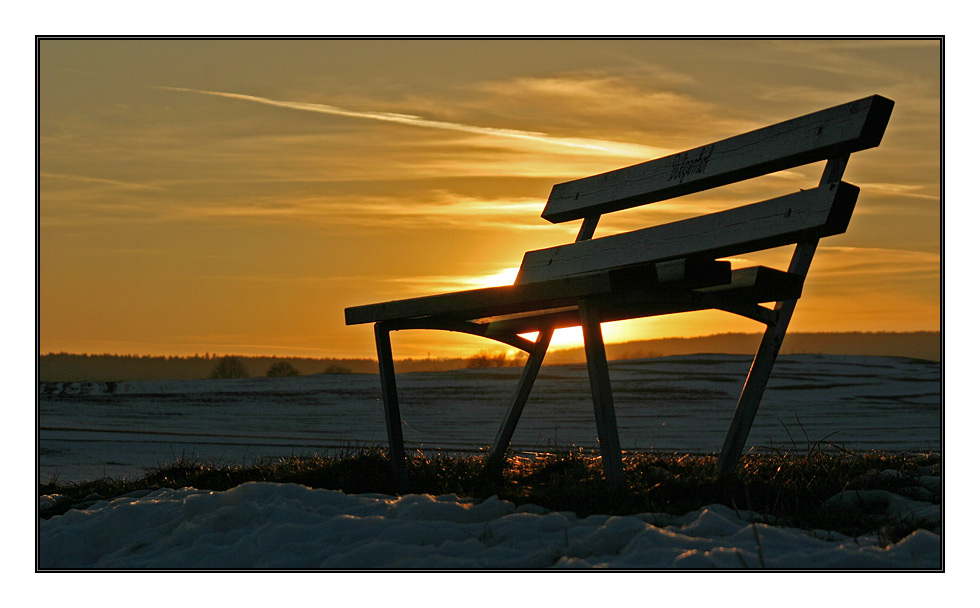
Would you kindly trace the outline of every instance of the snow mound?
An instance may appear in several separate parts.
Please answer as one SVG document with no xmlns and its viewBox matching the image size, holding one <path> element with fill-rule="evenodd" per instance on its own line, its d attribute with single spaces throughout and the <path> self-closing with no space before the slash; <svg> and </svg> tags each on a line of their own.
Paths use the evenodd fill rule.
<svg viewBox="0 0 980 608">
<path fill-rule="evenodd" d="M 526 569 L 571 568 L 660 569 L 672 568 L 883 569 L 941 567 L 941 536 L 919 529 L 897 543 L 881 547 L 876 534 L 854 539 L 830 532 L 811 532 L 765 524 L 762 515 L 713 504 L 682 516 L 649 513 L 627 516 L 594 515 L 580 518 L 569 512 L 552 512 L 535 505 L 518 506 L 494 497 L 478 502 L 451 495 L 348 495 L 338 491 L 316 490 L 295 484 L 247 483 L 220 493 L 189 488 L 165 489 L 98 502 L 39 523 L 39 567 L 43 569 L 279 569 Z"/>
</svg>

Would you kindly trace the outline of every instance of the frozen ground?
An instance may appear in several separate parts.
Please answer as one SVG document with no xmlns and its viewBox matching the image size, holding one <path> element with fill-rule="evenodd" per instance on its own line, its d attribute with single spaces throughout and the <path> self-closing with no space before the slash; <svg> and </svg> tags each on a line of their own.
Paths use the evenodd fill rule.
<svg viewBox="0 0 980 608">
<path fill-rule="evenodd" d="M 711 504 L 683 516 L 652 514 L 578 517 L 492 499 L 476 503 L 458 497 L 350 495 L 290 484 L 246 484 L 224 492 L 164 489 L 97 502 L 38 523 L 40 568 L 393 569 L 573 569 L 577 568 L 708 569 L 935 569 L 942 566 L 940 506 L 883 492 L 839 495 L 833 505 L 871 505 L 892 515 L 921 522 L 923 527 L 896 544 L 884 545 L 877 535 L 854 538 L 824 531 L 804 531 L 777 526 L 753 513 Z M 350 375 L 300 378 L 41 386 L 39 462 L 42 479 L 57 474 L 63 480 L 121 474 L 134 475 L 177 454 L 220 462 L 330 450 L 342 445 L 384 443 L 376 376 Z M 893 358 L 798 355 L 780 358 L 749 444 L 803 449 L 822 437 L 853 449 L 937 451 L 942 447 L 939 364 Z M 691 451 L 717 451 L 749 361 L 746 357 L 712 355 L 615 362 L 611 366 L 623 446 Z M 519 370 L 497 369 L 399 376 L 406 440 L 426 449 L 473 450 L 492 441 Z M 519 449 L 545 448 L 559 444 L 595 445 L 587 376 L 581 365 L 544 368 L 514 440 Z M 938 493 L 939 476 L 924 475 L 921 483 Z"/>
<path fill-rule="evenodd" d="M 518 508 L 511 503 L 492 498 L 476 503 L 453 496 L 408 495 L 400 497 L 380 495 L 351 495 L 290 484 L 248 483 L 224 492 L 166 489 L 104 501 L 40 522 L 39 566 L 43 568 L 156 569 L 323 569 L 546 569 L 550 568 L 681 569 L 936 569 L 942 567 L 940 535 L 921 528 L 895 544 L 882 546 L 877 534 L 854 538 L 824 531 L 806 531 L 769 525 L 758 515 L 713 504 L 679 517 L 659 514 L 578 517 L 529 505 Z M 940 506 L 879 494 L 896 516 L 938 521 Z M 838 500 L 849 502 L 856 498 L 842 494 Z"/>
</svg>

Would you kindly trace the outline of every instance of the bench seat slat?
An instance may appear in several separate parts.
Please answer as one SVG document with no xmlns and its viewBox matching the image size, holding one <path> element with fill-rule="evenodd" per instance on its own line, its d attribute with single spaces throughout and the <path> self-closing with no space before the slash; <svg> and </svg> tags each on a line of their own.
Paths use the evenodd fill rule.
<svg viewBox="0 0 980 608">
<path fill-rule="evenodd" d="M 610 291 L 609 273 L 595 273 L 587 275 L 525 286 L 503 286 L 477 289 L 347 308 L 345 314 L 347 325 L 418 317 L 432 315 L 451 315 L 457 318 L 465 318 L 469 311 L 490 311 L 482 314 L 503 314 L 529 306 L 550 307 L 552 303 Z"/>
<path fill-rule="evenodd" d="M 845 182 L 837 182 L 754 204 L 626 233 L 527 252 L 515 283 L 526 284 L 637 263 L 693 256 L 717 258 L 794 243 L 804 239 L 817 238 L 845 232 L 860 189 Z"/>
<path fill-rule="evenodd" d="M 790 120 L 687 151 L 601 174 L 555 185 L 542 215 L 545 220 L 555 223 L 584 218 L 685 195 L 873 147 L 879 145 L 894 105 L 892 100 L 876 95 Z"/>
<path fill-rule="evenodd" d="M 580 299 L 642 287 L 656 291 L 668 287 L 675 289 L 728 284 L 731 274 L 731 263 L 702 259 L 691 259 L 649 264 L 621 269 L 614 268 L 575 277 L 570 277 L 530 284 L 486 288 L 354 307 L 345 310 L 347 325 L 433 316 L 463 320 L 575 305 Z"/>
<path fill-rule="evenodd" d="M 803 277 L 766 267 L 760 266 L 732 270 L 730 281 L 723 285 L 685 290 L 663 290 L 659 292 L 643 289 L 598 296 L 592 299 L 598 309 L 601 323 L 716 308 L 723 303 L 734 305 L 746 305 L 797 299 L 802 293 Z M 472 322 L 487 325 L 486 336 L 519 334 L 537 331 L 548 326 L 559 328 L 579 326 L 581 322 L 577 306 L 570 306 L 557 309 L 536 311 L 527 313 L 477 319 Z"/>
</svg>

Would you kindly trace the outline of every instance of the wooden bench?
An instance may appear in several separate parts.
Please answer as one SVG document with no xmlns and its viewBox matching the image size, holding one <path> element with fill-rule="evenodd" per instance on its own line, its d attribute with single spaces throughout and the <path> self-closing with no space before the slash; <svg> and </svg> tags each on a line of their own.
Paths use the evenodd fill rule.
<svg viewBox="0 0 980 608">
<path fill-rule="evenodd" d="M 529 352 L 526 365 L 487 460 L 491 470 L 499 469 L 555 329 L 582 326 L 604 475 L 613 488 L 623 485 L 622 458 L 600 323 L 696 310 L 719 309 L 763 323 L 767 327 L 743 388 L 717 462 L 721 477 L 733 475 L 820 238 L 845 232 L 860 189 L 841 180 L 850 153 L 879 145 L 895 102 L 875 95 L 655 160 L 554 186 L 541 217 L 553 223 L 583 220 L 575 243 L 525 253 L 515 284 L 348 308 L 346 324 L 374 323 L 391 463 L 397 480 L 406 483 L 405 456 L 389 332 L 398 330 L 429 329 L 456 331 L 486 337 Z M 819 161 L 826 161 L 818 186 L 741 207 L 592 240 L 600 215 L 697 192 Z M 734 269 L 723 258 L 786 245 L 796 245 L 786 272 L 761 266 Z M 538 331 L 534 342 L 521 336 Z"/>
</svg>

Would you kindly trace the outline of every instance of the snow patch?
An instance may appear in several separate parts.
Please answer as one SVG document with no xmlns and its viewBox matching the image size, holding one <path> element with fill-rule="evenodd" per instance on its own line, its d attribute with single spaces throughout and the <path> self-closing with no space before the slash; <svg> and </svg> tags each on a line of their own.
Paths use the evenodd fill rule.
<svg viewBox="0 0 980 608">
<path fill-rule="evenodd" d="M 518 506 L 494 497 L 479 502 L 450 495 L 352 495 L 293 484 L 247 483 L 221 493 L 190 488 L 164 489 L 102 501 L 39 522 L 39 566 L 43 569 L 248 569 L 397 569 L 696 568 L 765 568 L 788 569 L 833 568 L 941 568 L 940 535 L 920 529 L 895 544 L 880 546 L 876 534 L 852 539 L 760 523 L 766 519 L 759 514 L 712 504 L 682 516 L 649 513 L 626 516 L 593 515 L 584 518 L 531 505 Z M 876 500 L 896 514 L 929 513 L 914 502 L 895 495 L 844 492 L 835 503 L 851 506 L 855 501 Z M 41 501 L 57 501 L 51 495 Z"/>
</svg>

